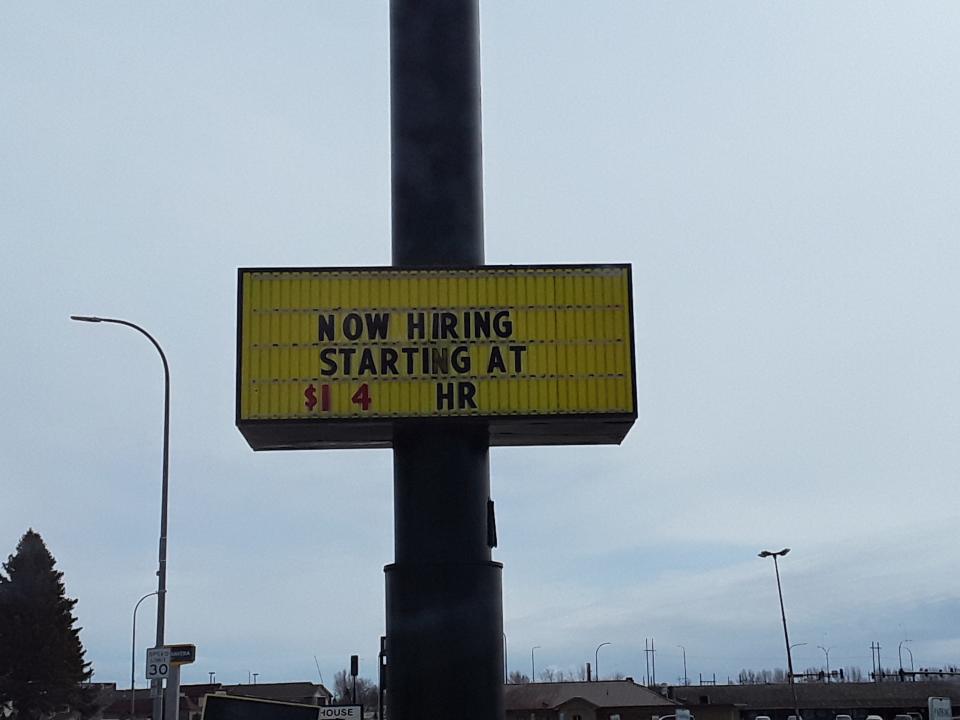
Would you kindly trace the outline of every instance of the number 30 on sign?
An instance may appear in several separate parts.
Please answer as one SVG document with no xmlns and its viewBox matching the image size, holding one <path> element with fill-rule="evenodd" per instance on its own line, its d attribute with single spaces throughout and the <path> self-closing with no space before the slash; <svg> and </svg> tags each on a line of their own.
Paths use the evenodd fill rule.
<svg viewBox="0 0 960 720">
<path fill-rule="evenodd" d="M 170 648 L 164 647 L 162 648 L 152 648 L 147 650 L 146 667 L 146 679 L 152 680 L 159 679 L 164 679 L 168 677 L 170 666 Z"/>
</svg>

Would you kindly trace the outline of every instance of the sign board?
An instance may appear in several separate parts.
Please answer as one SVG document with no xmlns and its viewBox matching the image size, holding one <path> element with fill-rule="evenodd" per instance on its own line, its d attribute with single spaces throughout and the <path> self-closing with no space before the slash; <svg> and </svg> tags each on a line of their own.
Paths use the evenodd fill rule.
<svg viewBox="0 0 960 720">
<path fill-rule="evenodd" d="M 194 663 L 196 659 L 196 646 L 192 644 L 178 644 L 166 646 L 170 649 L 170 663 L 174 665 L 181 665 Z"/>
<path fill-rule="evenodd" d="M 171 663 L 169 647 L 160 647 L 158 648 L 151 648 L 147 650 L 145 678 L 150 680 L 165 679 L 169 676 Z"/>
<path fill-rule="evenodd" d="M 238 275 L 237 426 L 253 449 L 390 447 L 396 426 L 412 423 L 478 422 L 489 427 L 491 445 L 619 444 L 637 417 L 630 265 L 580 265 L 576 266 L 483 266 L 468 268 L 330 268 L 240 269 Z"/>
<path fill-rule="evenodd" d="M 951 698 L 947 697 L 928 697 L 928 720 L 952 720 L 952 709 Z"/>
<path fill-rule="evenodd" d="M 363 709 L 361 705 L 343 705 L 341 706 L 325 706 L 320 708 L 319 717 L 322 720 L 333 719 L 341 720 L 345 719 L 350 720 L 362 720 L 363 716 Z"/>
<path fill-rule="evenodd" d="M 215 694 L 207 694 L 204 699 L 202 720 L 318 720 L 321 707 L 313 705 L 299 704 Z"/>
</svg>

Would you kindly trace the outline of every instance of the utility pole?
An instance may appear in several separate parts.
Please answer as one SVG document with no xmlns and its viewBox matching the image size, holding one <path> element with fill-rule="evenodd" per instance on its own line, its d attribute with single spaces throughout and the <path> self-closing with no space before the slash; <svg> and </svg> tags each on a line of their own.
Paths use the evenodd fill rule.
<svg viewBox="0 0 960 720">
<path fill-rule="evenodd" d="M 652 677 L 653 685 L 656 685 L 656 678 L 655 657 L 655 653 L 654 640 L 655 639 L 651 638 L 651 657 Z"/>
<path fill-rule="evenodd" d="M 882 682 L 882 678 L 883 672 L 880 657 L 880 651 L 881 647 L 879 642 L 873 641 L 870 646 L 874 671 L 873 673 L 875 682 Z"/>
<path fill-rule="evenodd" d="M 649 639 L 645 637 L 645 651 L 644 649 L 645 657 L 646 668 L 645 675 L 645 683 L 648 687 L 651 685 L 650 668 L 650 656 Z"/>
<path fill-rule="evenodd" d="M 395 562 L 386 567 L 386 694 L 390 720 L 453 717 L 484 720 L 504 717 L 502 623 L 502 565 L 491 560 L 495 541 L 489 473 L 489 432 L 486 424 L 470 422 L 437 424 L 427 420 L 399 427 L 393 437 Z M 484 264 L 481 152 L 479 21 L 479 0 L 390 0 L 392 187 L 392 258 L 394 267 L 470 267 Z M 436 683 L 437 668 L 443 668 L 446 682 Z"/>
</svg>

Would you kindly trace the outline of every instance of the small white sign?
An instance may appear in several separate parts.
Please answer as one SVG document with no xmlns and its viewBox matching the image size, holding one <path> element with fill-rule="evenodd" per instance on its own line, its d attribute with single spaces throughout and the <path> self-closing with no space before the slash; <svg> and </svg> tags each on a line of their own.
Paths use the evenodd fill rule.
<svg viewBox="0 0 960 720">
<path fill-rule="evenodd" d="M 169 647 L 163 647 L 161 648 L 151 648 L 147 650 L 146 669 L 145 677 L 150 680 L 165 679 L 169 676 L 170 668 L 171 653 Z"/>
<path fill-rule="evenodd" d="M 319 707 L 319 716 L 320 720 L 340 720 L 344 719 L 351 720 L 362 720 L 362 706 L 358 705 L 350 705 L 348 706 L 323 706 Z"/>
<path fill-rule="evenodd" d="M 929 720 L 952 720 L 952 712 L 951 699 L 948 697 L 928 697 L 928 714 Z"/>
</svg>

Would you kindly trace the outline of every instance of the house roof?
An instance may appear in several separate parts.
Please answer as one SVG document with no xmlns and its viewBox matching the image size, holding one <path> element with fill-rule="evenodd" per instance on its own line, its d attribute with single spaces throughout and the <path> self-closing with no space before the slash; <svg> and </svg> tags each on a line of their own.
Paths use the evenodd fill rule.
<svg viewBox="0 0 960 720">
<path fill-rule="evenodd" d="M 505 706 L 507 710 L 524 710 L 555 709 L 575 699 L 581 699 L 598 708 L 639 707 L 673 707 L 677 705 L 658 693 L 630 680 L 509 684 L 505 686 Z"/>
<path fill-rule="evenodd" d="M 955 701 L 960 700 L 960 683 L 946 681 L 900 682 L 891 681 L 880 683 L 796 683 L 798 704 L 803 708 L 899 708 L 926 707 L 928 696 L 952 697 Z M 792 709 L 793 701 L 789 684 L 783 683 L 704 686 L 676 686 L 671 688 L 671 697 L 685 705 L 717 704 L 742 706 L 748 709 Z M 701 701 L 706 696 L 707 704 Z"/>
<path fill-rule="evenodd" d="M 231 685 L 223 685 L 222 689 L 230 695 L 282 701 L 296 701 L 315 696 L 329 698 L 333 695 L 322 685 L 315 684 L 311 682 L 289 682 L 285 683 L 266 683 Z"/>
<path fill-rule="evenodd" d="M 129 690 L 110 690 L 106 688 L 101 691 L 98 699 L 102 709 L 102 715 L 106 718 L 125 717 L 129 716 L 131 695 Z M 134 714 L 138 717 L 149 717 L 152 713 L 153 700 L 150 696 L 149 689 L 138 688 L 135 695 Z M 182 717 L 187 713 L 199 710 L 198 696 L 182 692 L 179 703 Z M 180 686 L 183 691 L 184 686 Z"/>
</svg>

